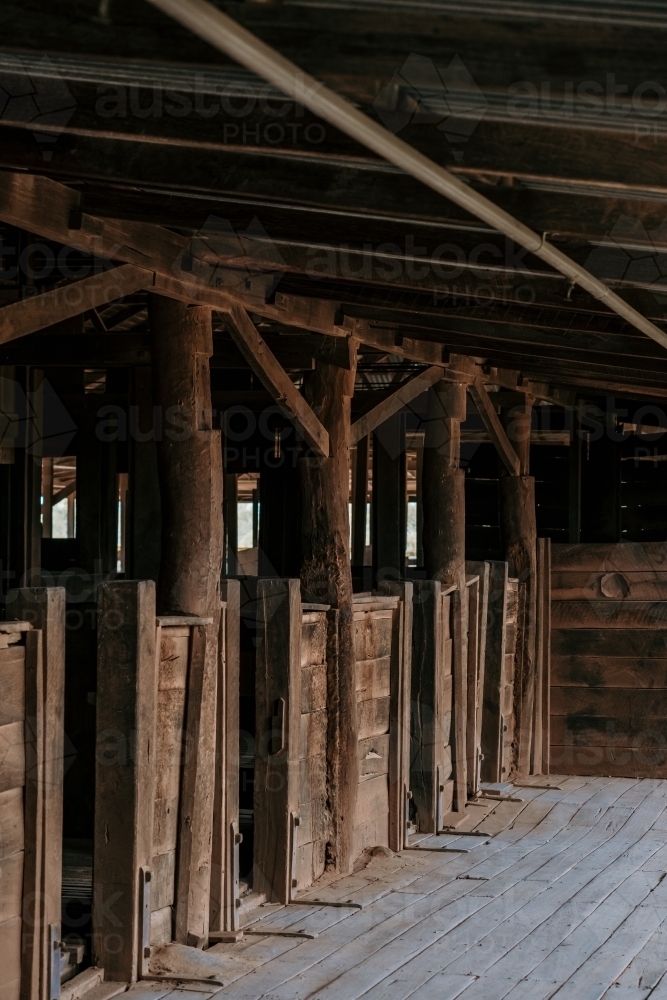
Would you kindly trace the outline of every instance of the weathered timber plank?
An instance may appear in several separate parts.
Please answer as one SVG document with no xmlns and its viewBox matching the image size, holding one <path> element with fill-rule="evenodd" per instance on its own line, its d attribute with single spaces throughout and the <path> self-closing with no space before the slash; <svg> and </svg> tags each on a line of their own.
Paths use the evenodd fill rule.
<svg viewBox="0 0 667 1000">
<path fill-rule="evenodd" d="M 641 721 L 656 720 L 667 717 L 667 692 L 661 690 L 617 688 L 613 689 L 574 687 L 552 687 L 551 716 L 575 717 L 580 716 L 592 716 L 604 718 L 626 717 Z"/>
<path fill-rule="evenodd" d="M 22 720 L 25 716 L 25 647 L 21 645 L 14 645 L 0 651 L 0 684 L 2 688 L 3 696 L 0 705 L 0 726 Z"/>
<path fill-rule="evenodd" d="M 6 858 L 24 849 L 24 819 L 23 788 L 14 788 L 0 793 L 0 816 L 2 820 L 0 824 L 0 859 Z"/>
<path fill-rule="evenodd" d="M 0 924 L 0 954 L 3 960 L 0 964 L 0 988 L 12 986 L 9 995 L 18 998 L 19 994 L 17 987 L 20 980 L 22 992 L 24 988 L 23 978 L 21 970 L 21 917 L 15 917 Z"/>
<path fill-rule="evenodd" d="M 667 632 L 650 629 L 629 629 L 600 628 L 596 629 L 552 629 L 552 656 L 595 656 L 664 658 L 667 653 Z"/>
<path fill-rule="evenodd" d="M 25 782 L 26 764 L 26 745 L 24 739 L 24 723 L 20 721 L 7 724 L 0 728 L 0 792 L 23 786 Z"/>
<path fill-rule="evenodd" d="M 663 779 L 667 778 L 667 751 L 658 751 L 652 759 L 647 759 L 647 751 L 621 747 L 589 747 L 563 746 L 552 743 L 550 757 L 551 773 L 596 776 L 602 774 L 612 777 L 648 778 Z"/>
<path fill-rule="evenodd" d="M 24 862 L 24 852 L 20 851 L 0 860 L 0 923 L 22 915 Z"/>
<path fill-rule="evenodd" d="M 380 774 L 389 774 L 389 733 L 359 741 L 359 775 L 361 779 Z"/>
<path fill-rule="evenodd" d="M 258 580 L 258 635 L 256 681 L 256 716 L 257 750 L 254 791 L 255 827 L 254 858 L 256 890 L 266 892 L 269 900 L 287 903 L 291 890 L 291 815 L 298 812 L 300 730 L 301 722 L 301 603 L 299 580 Z"/>
<path fill-rule="evenodd" d="M 594 573 L 617 571 L 622 573 L 629 571 L 667 570 L 667 546 L 661 542 L 638 543 L 634 542 L 623 542 L 604 544 L 553 544 L 552 549 L 552 570 L 586 570 Z"/>
<path fill-rule="evenodd" d="M 96 782 L 93 903 L 94 961 L 110 979 L 128 982 L 137 980 L 139 970 L 140 867 L 152 864 L 157 679 L 156 672 L 155 585 L 153 581 L 117 581 L 103 584 L 100 589 L 98 629 Z M 123 733 L 110 760 L 105 751 L 107 733 Z M 119 919 L 125 929 L 119 945 L 117 935 Z M 107 904 L 114 897 L 114 907 L 111 911 Z"/>
<path fill-rule="evenodd" d="M 579 601 L 574 600 L 566 601 L 554 600 L 552 604 L 552 628 L 557 629 L 667 629 L 667 602 L 641 601 L 593 601 L 589 600 Z"/>
<path fill-rule="evenodd" d="M 579 714 L 575 716 L 569 715 L 552 716 L 552 727 L 554 735 L 554 741 L 557 745 L 627 747 L 644 751 L 646 758 L 650 759 L 667 746 L 667 720 L 660 718 L 640 718 L 624 715 L 604 716 Z"/>
<path fill-rule="evenodd" d="M 391 656 L 386 656 L 375 659 L 362 660 L 356 662 L 357 684 L 356 689 L 358 702 L 372 699 L 389 697 L 391 688 Z"/>
<path fill-rule="evenodd" d="M 192 628 L 186 705 L 184 766 L 182 772 L 179 811 L 179 832 L 177 858 L 175 908 L 175 940 L 181 944 L 202 947 L 208 942 L 212 828 L 215 779 L 215 761 L 218 622 L 210 625 L 197 625 Z"/>
<path fill-rule="evenodd" d="M 615 656 L 571 656 L 553 656 L 552 661 L 552 684 L 559 687 L 630 688 L 667 689 L 667 656 L 663 659 Z"/>
<path fill-rule="evenodd" d="M 375 699 L 371 699 L 358 703 L 358 739 L 362 740 L 373 736 L 377 736 L 388 732 L 390 724 L 390 697 Z"/>
<path fill-rule="evenodd" d="M 41 786 L 38 791 L 41 798 L 41 825 L 39 849 L 41 856 L 41 872 L 39 890 L 39 918 L 30 932 L 39 940 L 40 960 L 40 995 L 44 1000 L 48 1000 L 48 959 L 50 944 L 49 926 L 61 920 L 64 748 L 65 668 L 65 621 L 66 599 L 65 589 L 61 587 L 25 588 L 18 591 L 17 613 L 40 631 L 43 663 L 41 672 L 42 740 Z M 26 667 L 33 642 L 26 637 Z M 26 844 L 26 861 L 30 855 Z M 30 675 L 26 669 L 26 684 Z M 29 699 L 26 690 L 26 706 Z"/>
<path fill-rule="evenodd" d="M 554 601 L 594 600 L 599 601 L 621 600 L 634 601 L 660 601 L 667 600 L 667 570 L 637 570 L 618 572 L 593 572 L 586 570 L 552 570 L 552 597 Z"/>
</svg>

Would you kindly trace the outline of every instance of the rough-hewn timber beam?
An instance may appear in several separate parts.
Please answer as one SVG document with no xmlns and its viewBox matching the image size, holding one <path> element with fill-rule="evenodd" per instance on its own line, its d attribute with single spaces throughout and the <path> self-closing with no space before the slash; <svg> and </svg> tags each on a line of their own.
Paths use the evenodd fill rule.
<svg viewBox="0 0 667 1000">
<path fill-rule="evenodd" d="M 350 434 L 350 443 L 355 444 L 407 404 L 423 393 L 443 377 L 443 369 L 438 366 L 433 366 L 404 381 L 393 394 L 383 400 L 351 425 Z"/>
<path fill-rule="evenodd" d="M 74 317 L 106 303 L 112 302 L 132 293 L 152 286 L 154 274 L 150 271 L 128 263 L 82 279 L 0 308 L 0 345 L 33 333 L 60 322 Z"/>
<path fill-rule="evenodd" d="M 308 444 L 318 456 L 329 457 L 329 436 L 326 430 L 269 349 L 244 309 L 234 304 L 227 312 L 231 336 L 248 363 L 262 383 L 293 422 Z"/>
<path fill-rule="evenodd" d="M 514 476 L 519 476 L 521 469 L 519 457 L 510 442 L 481 379 L 477 379 L 469 385 L 469 390 L 478 411 L 501 458 L 509 473 Z"/>
</svg>

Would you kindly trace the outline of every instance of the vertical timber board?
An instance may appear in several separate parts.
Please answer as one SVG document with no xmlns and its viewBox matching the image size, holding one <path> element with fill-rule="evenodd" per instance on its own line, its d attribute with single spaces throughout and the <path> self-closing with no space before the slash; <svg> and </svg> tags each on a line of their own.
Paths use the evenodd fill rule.
<svg viewBox="0 0 667 1000">
<path fill-rule="evenodd" d="M 156 658 L 155 583 L 150 581 L 123 581 L 101 584 L 99 603 L 95 829 L 93 903 L 94 965 L 104 968 L 108 980 L 132 982 L 138 978 L 140 961 L 141 866 L 151 867 L 154 785 Z"/>
<path fill-rule="evenodd" d="M 327 843 L 330 839 L 330 819 L 327 800 L 327 753 L 328 723 L 327 689 L 329 628 L 328 613 L 331 609 L 326 605 L 305 605 L 302 616 L 301 656 L 299 781 L 297 842 L 295 852 L 295 878 L 298 884 L 292 888 L 302 889 L 309 886 L 323 874 L 325 868 Z"/>
<path fill-rule="evenodd" d="M 62 858 L 65 659 L 65 588 L 24 588 L 17 592 L 17 614 L 23 620 L 29 622 L 42 633 L 42 703 L 43 719 L 41 726 L 43 743 L 42 758 L 42 782 L 40 790 L 42 801 L 42 828 L 40 849 L 42 857 L 42 875 L 39 887 L 40 913 L 35 915 L 34 933 L 40 937 L 41 956 L 40 995 L 46 997 L 48 986 L 49 925 L 61 922 Z"/>
<path fill-rule="evenodd" d="M 44 674 L 43 633 L 36 630 L 25 635 L 25 742 L 24 819 L 25 841 L 21 954 L 21 1000 L 43 1000 L 47 976 L 47 954 L 41 928 L 42 909 L 41 890 L 44 879 L 44 856 L 43 852 L 44 830 Z"/>
<path fill-rule="evenodd" d="M 515 695 L 516 660 L 520 652 L 518 648 L 518 637 L 520 629 L 519 617 L 522 604 L 520 597 L 521 585 L 517 578 L 508 578 L 507 585 L 506 629 L 506 640 L 501 687 L 501 757 L 500 780 L 507 780 L 516 770 L 515 719 L 514 711 Z"/>
<path fill-rule="evenodd" d="M 156 738 L 154 758 L 155 775 L 152 842 L 151 919 L 151 945 L 155 946 L 168 943 L 173 939 L 172 917 L 176 894 L 175 885 L 176 852 L 178 840 L 179 806 L 183 765 L 186 702 L 191 640 L 191 627 L 184 618 L 180 625 L 172 624 L 176 620 L 165 616 L 157 618 L 156 633 Z"/>
<path fill-rule="evenodd" d="M 488 620 L 487 618 L 485 670 L 482 705 L 481 734 L 481 743 L 483 756 L 481 774 L 484 781 L 494 783 L 501 781 L 502 736 L 501 729 L 501 696 L 503 683 L 506 633 L 508 568 L 507 562 L 494 560 L 489 562 Z"/>
<path fill-rule="evenodd" d="M 392 641 L 390 685 L 389 771 L 389 848 L 396 852 L 404 848 L 406 798 L 409 788 L 409 744 L 413 606 L 413 583 L 399 583 L 398 588 L 400 601 L 394 612 L 394 624 Z"/>
<path fill-rule="evenodd" d="M 546 774 L 550 773 L 549 761 L 550 757 L 550 725 L 551 659 L 551 539 L 542 539 L 542 548 L 539 554 L 541 561 L 542 600 L 541 605 L 541 618 L 539 623 L 540 633 L 542 664 L 542 698 L 540 707 L 542 714 L 542 772 Z"/>
<path fill-rule="evenodd" d="M 468 687 L 467 680 L 467 592 L 458 588 L 451 595 L 452 613 L 453 662 L 452 667 L 453 691 L 453 736 L 452 740 L 454 773 L 454 812 L 465 812 L 467 797 L 467 748 L 466 744 Z"/>
<path fill-rule="evenodd" d="M 442 648 L 441 585 L 439 581 L 417 580 L 414 585 L 412 668 L 410 694 L 410 786 L 416 811 L 416 819 L 419 832 L 436 832 L 437 735 L 437 680 L 440 673 L 439 666 L 440 652 Z"/>
<path fill-rule="evenodd" d="M 215 773 L 215 764 L 218 623 L 217 619 L 211 624 L 194 624 L 191 631 L 185 718 L 184 755 L 179 806 L 179 831 L 176 859 L 175 938 L 177 943 L 201 948 L 208 944 L 212 837 Z"/>
<path fill-rule="evenodd" d="M 482 751 L 481 746 L 482 719 L 487 650 L 487 639 L 490 626 L 489 609 L 490 562 L 466 562 L 467 575 L 478 576 L 475 599 L 477 607 L 475 617 L 475 626 L 469 623 L 469 636 L 474 632 L 475 646 L 474 658 L 469 655 L 469 665 L 474 665 L 474 677 L 469 677 L 468 718 L 467 738 L 468 742 L 468 790 L 471 797 L 478 793 L 481 774 Z M 471 604 L 474 597 L 471 592 Z"/>
<path fill-rule="evenodd" d="M 476 747 L 476 701 L 480 659 L 480 589 L 478 576 L 466 580 L 468 618 L 467 639 L 467 701 L 466 724 L 466 756 L 467 796 L 471 798 L 475 795 L 476 785 L 477 756 Z"/>
<path fill-rule="evenodd" d="M 0 738 L 7 748 L 13 744 L 13 751 L 3 755 L 0 765 L 0 939 L 2 946 L 0 968 L 0 995 L 14 1000 L 20 996 L 31 1000 L 30 989 L 39 957 L 39 941 L 33 934 L 33 897 L 23 889 L 35 883 L 34 867 L 40 856 L 35 849 L 35 832 L 38 825 L 35 810 L 40 806 L 33 775 L 26 775 L 26 757 L 30 762 L 35 756 L 34 727 L 25 724 L 27 712 L 34 714 L 34 703 L 41 689 L 33 683 L 39 675 L 38 639 L 26 642 L 24 631 L 17 631 L 0 635 L 0 678 L 3 694 L 1 707 Z M 24 831 L 27 825 L 30 842 L 26 842 Z M 24 789 L 27 780 L 32 787 Z M 21 623 L 20 628 L 27 628 L 27 623 Z M 22 970 L 26 977 L 22 985 Z"/>
<path fill-rule="evenodd" d="M 235 930 L 236 915 L 233 856 L 234 846 L 231 835 L 232 823 L 239 824 L 239 725 L 240 613 L 240 583 L 235 580 L 222 580 L 221 585 L 222 608 L 219 639 L 216 726 L 216 760 L 211 869 L 210 930 Z"/>
<path fill-rule="evenodd" d="M 290 816 L 298 812 L 298 795 L 301 700 L 301 611 L 300 584 L 299 580 L 260 579 L 257 585 L 258 641 L 256 667 L 256 732 L 257 744 L 254 795 L 254 864 L 253 885 L 258 892 L 265 892 L 270 901 L 288 903 L 291 890 L 291 859 Z"/>
</svg>

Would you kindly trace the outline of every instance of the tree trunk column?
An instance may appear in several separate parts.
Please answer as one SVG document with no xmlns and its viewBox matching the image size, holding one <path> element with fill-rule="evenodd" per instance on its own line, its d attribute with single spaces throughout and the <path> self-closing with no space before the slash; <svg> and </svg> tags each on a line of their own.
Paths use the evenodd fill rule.
<svg viewBox="0 0 667 1000">
<path fill-rule="evenodd" d="M 423 530 L 422 535 L 425 567 L 428 578 L 446 583 L 465 586 L 465 473 L 460 468 L 460 423 L 466 418 L 466 384 L 450 383 L 443 380 L 429 394 L 429 400 L 423 460 L 422 486 L 423 494 Z"/>
<path fill-rule="evenodd" d="M 162 418 L 158 444 L 158 460 L 162 507 L 162 554 L 158 590 L 158 613 L 218 616 L 220 600 L 219 594 L 222 559 L 222 462 L 220 432 L 212 429 L 209 359 L 213 353 L 211 309 L 195 307 L 158 295 L 149 296 L 149 316 L 151 329 L 154 397 Z"/>
<path fill-rule="evenodd" d="M 452 595 L 453 656 L 452 663 L 453 694 L 452 699 L 452 729 L 450 741 L 452 747 L 454 786 L 454 810 L 461 813 L 465 810 L 467 798 L 467 654 L 468 606 L 465 567 L 465 473 L 460 468 L 460 423 L 466 419 L 467 386 L 463 383 L 450 383 L 443 380 L 429 393 L 429 400 L 423 462 L 423 540 L 424 562 L 428 578 L 447 584 L 455 584 L 457 589 Z"/>
<path fill-rule="evenodd" d="M 536 589 L 537 539 L 534 477 L 529 476 L 529 464 L 532 399 L 527 396 L 525 403 L 500 414 L 507 433 L 519 457 L 521 468 L 521 476 L 510 476 L 501 471 L 499 482 L 500 515 L 501 531 L 510 577 L 519 578 L 520 593 L 514 695 L 515 729 L 515 758 L 517 773 L 522 776 L 530 773 L 531 746 L 534 713 L 536 654 Z"/>
<path fill-rule="evenodd" d="M 328 707 L 332 720 L 328 752 L 328 781 L 332 814 L 333 836 L 329 861 L 340 871 L 347 872 L 353 860 L 354 827 L 358 777 L 358 733 L 352 587 L 349 541 L 350 533 L 349 520 L 350 415 L 355 373 L 332 365 L 318 363 L 316 370 L 306 380 L 305 397 L 328 432 L 330 439 L 330 456 L 326 458 L 307 458 L 302 460 L 303 513 L 302 517 L 303 557 L 301 576 L 302 589 L 305 599 L 329 604 L 338 610 L 338 652 L 335 669 L 329 671 Z"/>
</svg>

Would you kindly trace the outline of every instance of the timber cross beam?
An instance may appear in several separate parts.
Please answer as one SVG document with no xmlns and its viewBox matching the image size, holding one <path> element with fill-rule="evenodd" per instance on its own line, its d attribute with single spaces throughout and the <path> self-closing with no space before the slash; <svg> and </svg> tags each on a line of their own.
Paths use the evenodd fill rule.
<svg viewBox="0 0 667 1000">
<path fill-rule="evenodd" d="M 521 465 L 519 457 L 508 437 L 481 378 L 478 378 L 471 382 L 468 388 L 472 398 L 495 446 L 508 472 L 513 476 L 519 476 L 521 472 Z"/>
<path fill-rule="evenodd" d="M 239 306 L 232 306 L 226 313 L 230 334 L 251 368 L 278 404 L 287 414 L 316 455 L 323 457 L 329 457 L 330 445 L 328 433 L 268 347 L 245 310 Z"/>
</svg>

